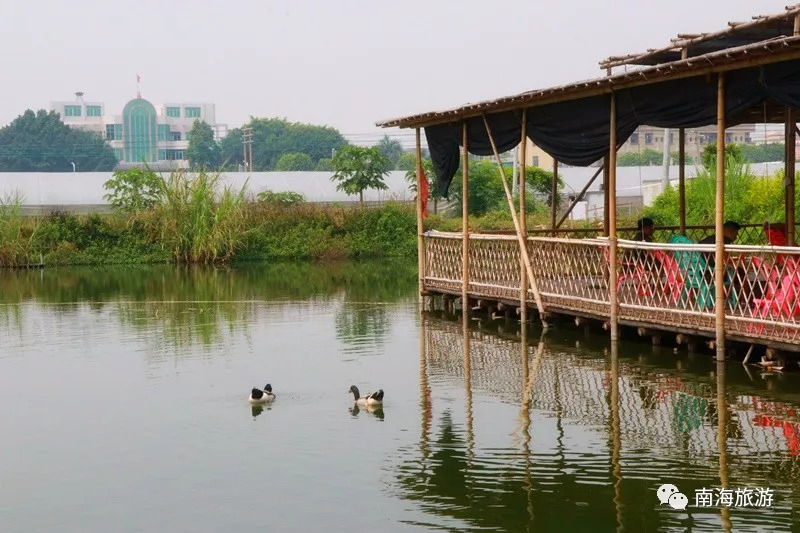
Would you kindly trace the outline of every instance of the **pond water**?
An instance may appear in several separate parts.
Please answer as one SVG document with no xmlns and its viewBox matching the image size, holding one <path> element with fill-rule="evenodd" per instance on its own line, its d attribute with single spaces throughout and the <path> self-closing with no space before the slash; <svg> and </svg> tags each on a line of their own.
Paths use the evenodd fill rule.
<svg viewBox="0 0 800 533">
<path fill-rule="evenodd" d="M 792 531 L 800 508 L 800 381 L 796 375 L 763 374 L 735 363 L 720 366 L 708 359 L 631 343 L 612 350 L 605 336 L 564 329 L 520 331 L 513 323 L 470 321 L 466 337 L 460 318 L 417 312 L 415 263 L 369 263 L 248 265 L 224 270 L 164 267 L 139 267 L 0 272 L 0 429 L 0 531 L 217 531 L 255 528 L 282 531 Z M 720 488 L 771 488 L 771 507 L 697 507 L 696 490 Z M 353 410 L 349 385 L 387 392 L 382 411 Z M 685 511 L 658 504 L 656 488 L 674 483 L 690 500 Z M 271 382 L 278 399 L 260 412 L 246 402 L 250 388 Z"/>
</svg>

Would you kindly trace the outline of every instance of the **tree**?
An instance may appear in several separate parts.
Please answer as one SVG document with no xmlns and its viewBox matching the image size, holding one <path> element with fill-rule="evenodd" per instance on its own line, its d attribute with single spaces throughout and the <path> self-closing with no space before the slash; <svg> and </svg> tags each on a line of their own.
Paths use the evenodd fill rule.
<svg viewBox="0 0 800 533">
<path fill-rule="evenodd" d="M 408 152 L 410 153 L 403 153 L 397 162 L 396 166 L 396 170 L 405 171 L 415 170 L 416 166 L 416 154 Z"/>
<path fill-rule="evenodd" d="M 103 196 L 111 205 L 116 210 L 129 213 L 137 212 L 151 209 L 159 203 L 164 184 L 163 178 L 149 168 L 133 168 L 126 170 L 116 171 L 111 179 L 105 182 L 104 187 L 109 192 Z"/>
<path fill-rule="evenodd" d="M 715 141 L 705 146 L 701 155 L 702 166 L 707 170 L 711 172 L 715 172 L 717 159 L 717 145 Z M 743 162 L 742 151 L 740 146 L 735 144 L 725 144 L 725 164 L 727 168 L 729 163 L 734 162 L 740 163 Z"/>
<path fill-rule="evenodd" d="M 549 206 L 551 205 L 553 172 L 537 167 L 526 166 L 525 171 L 526 174 L 525 179 L 528 187 L 533 193 L 536 198 L 542 200 Z M 556 185 L 556 195 L 555 199 L 557 208 L 561 202 L 561 194 L 564 184 L 560 175 Z"/>
<path fill-rule="evenodd" d="M 505 201 L 505 194 L 497 166 L 493 162 L 485 161 L 470 162 L 468 175 L 469 215 L 481 215 L 501 207 Z M 450 186 L 449 194 L 457 203 L 461 203 L 462 186 L 461 181 L 462 172 L 459 168 Z M 510 182 L 510 170 L 507 176 Z"/>
<path fill-rule="evenodd" d="M 387 134 L 383 137 L 376 146 L 381 154 L 391 162 L 391 166 L 390 170 L 397 168 L 397 164 L 400 158 L 403 154 L 403 149 L 401 143 L 395 139 L 391 139 Z"/>
<path fill-rule="evenodd" d="M 329 172 L 333 171 L 332 160 L 331 158 L 324 158 L 319 160 L 314 170 L 320 172 Z"/>
<path fill-rule="evenodd" d="M 387 167 L 391 162 L 380 153 L 377 147 L 370 147 L 346 146 L 338 151 L 332 161 L 334 173 L 330 180 L 338 181 L 337 190 L 343 191 L 348 194 L 359 194 L 359 201 L 363 206 L 363 191 L 368 189 L 385 190 L 389 188 L 384 181 L 385 176 L 388 172 Z"/>
<path fill-rule="evenodd" d="M 234 169 L 243 164 L 243 159 L 242 132 L 241 128 L 234 128 L 221 140 L 220 144 L 222 165 L 226 168 L 230 169 Z"/>
<path fill-rule="evenodd" d="M 190 133 L 190 138 L 187 151 L 187 156 L 190 166 L 193 170 L 207 169 L 208 170 L 216 170 L 220 167 L 221 161 L 221 150 L 219 145 L 214 138 L 214 133 L 210 125 L 204 121 L 200 120 L 196 120 L 193 124 Z"/>
<path fill-rule="evenodd" d="M 308 171 L 313 170 L 315 166 L 309 155 L 304 153 L 284 153 L 278 160 L 275 167 L 275 171 Z"/>
<path fill-rule="evenodd" d="M 310 158 L 315 166 L 320 159 L 331 157 L 332 152 L 341 148 L 347 144 L 346 140 L 336 129 L 324 126 L 288 122 L 286 119 L 270 118 L 252 118 L 247 125 L 253 129 L 253 165 L 256 170 L 266 171 L 275 169 L 278 160 L 284 153 L 306 153 Z"/>
<path fill-rule="evenodd" d="M 77 171 L 112 171 L 118 162 L 113 150 L 98 133 L 69 127 L 62 122 L 59 115 L 53 111 L 40 110 L 35 113 L 31 110 L 27 110 L 8 125 L 0 129 L 0 172 L 60 172 L 73 171 L 73 162 Z"/>
</svg>

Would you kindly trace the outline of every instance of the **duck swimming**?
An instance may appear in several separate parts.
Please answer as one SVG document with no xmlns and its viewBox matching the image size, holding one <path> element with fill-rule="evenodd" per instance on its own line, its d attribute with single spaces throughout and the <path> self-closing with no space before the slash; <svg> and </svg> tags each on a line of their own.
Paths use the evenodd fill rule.
<svg viewBox="0 0 800 533">
<path fill-rule="evenodd" d="M 382 401 L 384 396 L 384 391 L 381 389 L 373 393 L 368 393 L 362 397 L 357 386 L 353 385 L 349 388 L 348 393 L 353 393 L 355 404 L 361 406 L 375 406 L 382 405 Z"/>
<path fill-rule="evenodd" d="M 276 397 L 272 390 L 271 384 L 267 384 L 263 389 L 253 388 L 250 395 L 249 400 L 250 404 L 259 404 L 268 403 L 274 401 Z"/>
</svg>

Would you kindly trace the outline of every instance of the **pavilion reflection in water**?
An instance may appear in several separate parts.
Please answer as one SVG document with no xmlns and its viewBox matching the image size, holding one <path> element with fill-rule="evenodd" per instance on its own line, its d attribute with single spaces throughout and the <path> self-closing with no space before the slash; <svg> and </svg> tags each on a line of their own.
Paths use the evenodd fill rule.
<svg viewBox="0 0 800 533">
<path fill-rule="evenodd" d="M 776 529 L 790 529 L 798 502 L 796 487 L 800 478 L 800 421 L 797 398 L 777 400 L 758 375 L 750 382 L 742 370 L 715 363 L 694 374 L 681 370 L 675 361 L 644 364 L 632 354 L 577 348 L 568 343 L 534 342 L 512 338 L 468 328 L 459 323 L 422 315 L 420 346 L 421 430 L 419 446 L 401 450 L 401 464 L 393 467 L 401 497 L 418 503 L 426 519 L 413 521 L 431 527 L 523 531 L 619 530 L 640 531 L 675 527 L 690 531 Z M 702 488 L 770 487 L 776 498 L 771 508 L 695 508 L 695 490 Z M 674 483 L 690 498 L 687 513 L 659 506 L 654 491 L 662 483 Z"/>
</svg>

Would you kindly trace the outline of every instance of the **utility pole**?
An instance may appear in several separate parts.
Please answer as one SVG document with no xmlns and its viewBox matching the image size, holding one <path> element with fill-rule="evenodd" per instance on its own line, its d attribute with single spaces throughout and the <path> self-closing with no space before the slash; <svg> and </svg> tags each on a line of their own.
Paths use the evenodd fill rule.
<svg viewBox="0 0 800 533">
<path fill-rule="evenodd" d="M 246 170 L 252 172 L 253 162 L 252 139 L 252 127 L 247 126 L 243 126 L 242 131 L 243 157 L 243 164 Z"/>
</svg>

